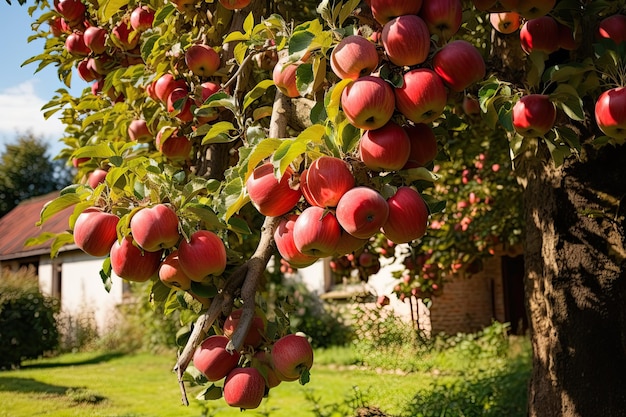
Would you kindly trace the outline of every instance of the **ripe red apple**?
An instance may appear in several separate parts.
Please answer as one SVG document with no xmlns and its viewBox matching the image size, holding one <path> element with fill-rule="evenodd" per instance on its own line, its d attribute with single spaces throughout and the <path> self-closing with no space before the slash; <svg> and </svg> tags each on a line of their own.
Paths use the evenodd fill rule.
<svg viewBox="0 0 626 417">
<path fill-rule="evenodd" d="M 150 131 L 148 127 L 147 123 L 145 119 L 135 119 L 130 122 L 127 131 L 128 135 L 131 140 L 138 142 L 144 143 L 153 140 L 154 136 Z"/>
<path fill-rule="evenodd" d="M 335 250 L 335 255 L 342 256 L 350 254 L 363 247 L 368 241 L 368 239 L 361 239 L 354 236 L 347 232 L 342 228 L 341 235 L 339 242 Z"/>
<path fill-rule="evenodd" d="M 576 50 L 580 46 L 580 42 L 572 28 L 567 25 L 557 22 L 559 30 L 559 38 L 558 43 L 560 48 L 565 50 L 572 51 Z"/>
<path fill-rule="evenodd" d="M 95 170 L 91 172 L 88 176 L 88 184 L 91 188 L 95 188 L 100 184 L 104 182 L 108 171 L 104 169 L 100 168 L 96 168 Z"/>
<path fill-rule="evenodd" d="M 595 108 L 595 118 L 599 128 L 608 136 L 617 139 L 622 140 L 626 139 L 626 87 L 617 87 L 603 92 L 596 101 Z"/>
<path fill-rule="evenodd" d="M 196 106 L 199 107 L 203 105 L 211 96 L 221 91 L 221 85 L 214 82 L 208 81 L 201 84 L 196 90 Z M 199 125 L 211 122 L 219 118 L 219 115 L 223 107 L 212 107 L 210 108 L 206 108 L 195 112 L 197 120 Z"/>
<path fill-rule="evenodd" d="M 193 100 L 189 95 L 189 91 L 185 88 L 176 87 L 169 95 L 166 104 L 168 112 L 184 122 L 189 122 L 193 120 L 193 114 L 192 110 Z"/>
<path fill-rule="evenodd" d="M 400 66 L 411 66 L 423 63 L 428 57 L 430 51 L 431 35 L 427 26 L 423 19 L 415 15 L 403 15 L 395 18 L 386 23 L 383 28 L 381 37 L 383 46 L 389 60 L 394 64 Z"/>
<path fill-rule="evenodd" d="M 246 189 L 252 203 L 259 212 L 265 216 L 274 217 L 280 216 L 292 210 L 300 199 L 302 195 L 300 188 L 293 186 L 293 171 L 289 166 L 279 180 L 275 176 L 273 164 L 271 162 L 267 162 L 257 167 L 256 167 L 246 182 Z"/>
<path fill-rule="evenodd" d="M 386 24 L 389 20 L 402 15 L 416 15 L 422 6 L 422 0 L 371 0 L 370 5 L 373 17 L 382 25 Z"/>
<path fill-rule="evenodd" d="M 223 273 L 226 267 L 227 259 L 226 249 L 224 243 L 215 233 L 205 230 L 199 230 L 192 234 L 189 241 L 183 239 L 179 245 L 179 261 L 182 268 L 186 275 L 193 281 L 201 282 L 207 275 L 219 275 Z"/>
<path fill-rule="evenodd" d="M 410 140 L 405 130 L 395 122 L 391 121 L 384 126 L 378 129 L 370 130 L 365 131 L 359 141 L 359 156 L 363 163 L 370 169 L 374 171 L 396 171 L 402 169 L 407 162 L 411 148 Z"/>
<path fill-rule="evenodd" d="M 219 3 L 225 8 L 229 10 L 237 10 L 242 9 L 248 6 L 251 2 L 251 0 L 219 0 Z"/>
<path fill-rule="evenodd" d="M 158 271 L 158 275 L 161 282 L 168 287 L 175 288 L 186 291 L 191 289 L 191 279 L 183 272 L 178 259 L 178 251 L 174 250 L 162 261 Z"/>
<path fill-rule="evenodd" d="M 368 239 L 376 234 L 387 219 L 389 211 L 388 206 L 386 201 L 379 192 L 371 188 L 364 186 L 358 186 L 345 193 L 337 206 L 336 213 L 337 219 L 343 230 L 360 239 Z"/>
<path fill-rule="evenodd" d="M 443 80 L 446 85 L 453 91 L 460 92 L 484 78 L 486 73 L 486 66 L 483 58 L 478 49 L 468 42 L 464 40 L 455 40 L 448 43 L 435 54 L 433 58 L 433 69 Z"/>
<path fill-rule="evenodd" d="M 300 97 L 300 93 L 297 87 L 296 78 L 296 74 L 299 63 L 287 63 L 285 59 L 280 59 L 275 66 L 272 73 L 273 80 L 277 88 L 286 96 L 292 98 Z"/>
<path fill-rule="evenodd" d="M 96 80 L 100 75 L 93 72 L 89 67 L 89 59 L 85 58 L 78 63 L 76 68 L 79 76 L 86 82 L 90 82 Z"/>
<path fill-rule="evenodd" d="M 129 281 L 144 282 L 148 280 L 157 274 L 161 261 L 162 251 L 154 252 L 144 251 L 135 245 L 131 236 L 127 235 L 121 241 L 116 240 L 111 247 L 110 254 L 111 267 L 114 273 L 118 276 Z"/>
<path fill-rule="evenodd" d="M 169 73 L 166 73 L 155 80 L 154 85 L 154 94 L 161 102 L 166 103 L 169 96 L 174 89 L 179 88 L 183 88 L 188 90 L 187 82 L 183 79 L 175 79 L 173 75 Z"/>
<path fill-rule="evenodd" d="M 63 17 L 59 16 L 53 16 L 49 21 L 50 31 L 54 37 L 59 37 L 65 33 L 71 33 L 71 29 Z"/>
<path fill-rule="evenodd" d="M 86 157 L 83 157 L 79 158 L 72 158 L 72 165 L 76 168 L 78 168 L 91 159 L 92 158 Z"/>
<path fill-rule="evenodd" d="M 461 0 L 430 0 L 424 1 L 420 10 L 419 15 L 426 23 L 431 34 L 437 35 L 440 39 L 446 40 L 451 38 L 460 28 L 462 21 L 462 16 L 463 6 Z"/>
<path fill-rule="evenodd" d="M 88 66 L 91 71 L 100 76 L 108 74 L 115 65 L 114 59 L 109 55 L 105 54 L 101 54 L 101 55 L 89 57 L 88 60 Z"/>
<path fill-rule="evenodd" d="M 604 18 L 600 22 L 597 30 L 596 37 L 602 39 L 600 38 L 611 39 L 617 46 L 623 42 L 626 41 L 626 15 L 616 14 Z"/>
<path fill-rule="evenodd" d="M 74 241 L 78 248 L 89 255 L 99 257 L 108 255 L 113 244 L 117 238 L 117 233 L 116 228 L 119 221 L 119 217 L 111 213 L 105 212 L 97 208 L 88 208 L 79 215 L 76 220 L 73 231 Z"/>
<path fill-rule="evenodd" d="M 225 380 L 223 388 L 223 396 L 225 401 L 229 406 L 241 409 L 253 409 L 258 408 L 265 394 L 266 381 L 258 369 L 253 367 L 237 367 L 228 374 Z M 224 2 L 229 0 L 219 0 Z"/>
<path fill-rule="evenodd" d="M 130 19 L 130 23 L 132 28 L 138 32 L 142 32 L 152 27 L 155 15 L 155 11 L 149 7 L 144 5 L 136 7 L 131 14 Z"/>
<path fill-rule="evenodd" d="M 163 127 L 157 134 L 155 140 L 155 146 L 165 157 L 171 160 L 184 160 L 188 158 L 193 146 L 191 141 L 186 136 L 178 134 L 178 129 L 166 137 L 167 127 Z"/>
<path fill-rule="evenodd" d="M 140 34 L 131 27 L 128 19 L 122 19 L 118 24 L 114 26 L 110 33 L 110 37 L 112 41 L 116 46 L 124 51 L 129 51 L 134 49 L 138 44 L 140 38 Z"/>
<path fill-rule="evenodd" d="M 188 68 L 196 75 L 203 77 L 208 77 L 213 75 L 219 68 L 221 64 L 221 60 L 219 55 L 211 46 L 203 44 L 194 44 L 185 51 L 185 61 Z"/>
<path fill-rule="evenodd" d="M 387 203 L 389 207 L 389 214 L 387 220 L 382 227 L 382 232 L 388 239 L 397 244 L 410 242 L 423 236 L 426 231 L 429 213 L 428 208 L 418 191 L 406 186 L 398 187 L 398 189 L 395 194 L 387 199 Z"/>
<path fill-rule="evenodd" d="M 323 156 L 314 161 L 301 177 L 301 188 L 306 200 L 309 204 L 321 207 L 335 207 L 342 195 L 355 185 L 355 179 L 348 164 L 341 159 L 335 157 Z"/>
<path fill-rule="evenodd" d="M 132 217 L 130 221 L 130 229 L 135 242 L 142 248 L 147 251 L 154 252 L 163 249 L 171 248 L 176 245 L 180 237 L 178 228 L 179 224 L 179 220 L 175 211 L 168 205 L 160 203 L 150 207 L 146 207 L 136 212 Z"/>
<path fill-rule="evenodd" d="M 341 79 L 356 79 L 360 77 L 369 75 L 378 67 L 379 61 L 379 56 L 375 44 L 363 37 L 358 35 L 349 35 L 342 39 L 336 47 L 332 50 L 330 58 L 330 63 L 332 71 Z"/>
<path fill-rule="evenodd" d="M 492 27 L 497 31 L 504 34 L 509 34 L 514 32 L 518 30 L 521 24 L 520 15 L 516 12 L 512 11 L 508 11 L 509 12 L 490 13 L 489 17 Z"/>
<path fill-rule="evenodd" d="M 410 150 L 408 159 L 403 169 L 408 169 L 426 166 L 430 162 L 437 156 L 438 151 L 437 140 L 434 132 L 431 126 L 426 124 L 420 123 L 421 124 L 409 125 L 405 125 L 404 128 L 410 140 Z"/>
<path fill-rule="evenodd" d="M 193 363 L 194 367 L 204 374 L 209 381 L 218 381 L 227 376 L 238 364 L 240 357 L 240 353 L 235 351 L 231 353 L 225 349 L 230 339 L 223 335 L 211 335 L 202 341 L 194 353 L 193 358 Z"/>
<path fill-rule="evenodd" d="M 298 217 L 295 222 L 293 228 L 293 239 L 295 247 L 303 254 L 320 258 L 332 255 L 339 241 L 341 234 L 341 230 L 336 218 L 332 212 L 327 212 L 324 208 L 316 206 L 309 206 Z"/>
<path fill-rule="evenodd" d="M 408 119 L 416 123 L 430 123 L 439 117 L 442 113 L 445 107 L 447 100 L 447 92 L 443 82 L 440 76 L 432 70 L 424 68 L 418 68 L 406 72 L 403 77 L 404 81 L 402 87 L 395 89 L 396 105 L 397 109 Z"/>
<path fill-rule="evenodd" d="M 298 380 L 303 373 L 309 371 L 313 364 L 313 350 L 311 345 L 305 336 L 298 334 L 289 334 L 278 339 L 274 344 L 271 352 L 272 362 L 279 378 L 285 381 L 291 381 Z"/>
<path fill-rule="evenodd" d="M 362 129 L 376 129 L 385 125 L 391 118 L 395 109 L 395 104 L 394 93 L 391 85 L 381 78 L 373 76 L 365 76 L 359 78 L 346 87 L 343 91 L 341 97 L 341 106 L 349 122 L 356 127 Z"/>
<path fill-rule="evenodd" d="M 84 34 L 81 32 L 75 31 L 68 35 L 65 42 L 65 49 L 71 54 L 75 56 L 87 56 L 91 51 L 86 45 L 84 39 Z"/>
<path fill-rule="evenodd" d="M 74 22 L 81 21 L 84 19 L 86 8 L 84 4 L 79 0 L 54 0 L 54 6 L 55 10 L 68 22 Z"/>
<path fill-rule="evenodd" d="M 524 0 L 519 2 L 516 10 L 520 15 L 526 19 L 533 19 L 541 17 L 546 15 L 553 9 L 556 4 L 556 0 Z"/>
<path fill-rule="evenodd" d="M 283 259 L 289 263 L 294 268 L 302 268 L 307 267 L 316 262 L 319 258 L 316 256 L 305 255 L 297 249 L 293 240 L 293 229 L 298 216 L 297 214 L 291 214 L 281 219 L 274 233 L 274 238 L 277 249 Z"/>
<path fill-rule="evenodd" d="M 266 386 L 268 390 L 277 386 L 282 382 L 277 375 L 272 363 L 271 362 L 271 357 L 267 351 L 263 350 L 257 350 L 253 355 L 252 366 L 257 368 L 265 378 Z"/>
<path fill-rule="evenodd" d="M 520 30 L 520 40 L 522 49 L 528 54 L 535 51 L 542 52 L 549 55 L 559 49 L 559 29 L 556 20 L 550 16 L 544 16 L 536 19 L 532 19 L 523 24 Z"/>
<path fill-rule="evenodd" d="M 525 137 L 539 137 L 544 135 L 550 131 L 554 126 L 556 118 L 556 107 L 550 100 L 549 96 L 541 94 L 530 94 L 521 97 L 519 101 L 515 103 L 512 110 L 513 126 L 516 132 Z"/>
<path fill-rule="evenodd" d="M 106 40 L 108 36 L 108 32 L 103 28 L 96 26 L 91 26 L 86 28 L 84 32 L 84 42 L 87 47 L 95 54 L 101 54 L 105 52 L 106 48 Z"/>
<path fill-rule="evenodd" d="M 256 348 L 261 345 L 264 338 L 265 330 L 265 321 L 261 315 L 255 314 L 250 328 L 244 340 L 244 345 Z M 225 320 L 223 327 L 223 334 L 231 339 L 239 323 L 243 309 L 240 308 L 232 311 Z"/>
</svg>

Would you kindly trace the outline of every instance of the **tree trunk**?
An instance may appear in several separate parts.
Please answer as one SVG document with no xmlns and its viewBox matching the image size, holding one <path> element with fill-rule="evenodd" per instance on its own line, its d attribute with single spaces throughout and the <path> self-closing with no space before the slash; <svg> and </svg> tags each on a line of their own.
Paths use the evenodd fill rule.
<svg viewBox="0 0 626 417">
<path fill-rule="evenodd" d="M 533 352 L 533 369 L 529 389 L 529 417 L 585 416 L 599 417 L 626 416 L 626 245 L 624 232 L 626 208 L 621 205 L 626 195 L 626 146 L 606 146 L 600 150 L 585 149 L 580 159 L 571 158 L 562 166 L 556 169 L 551 162 L 545 163 L 535 158 L 527 158 L 521 166 L 525 179 L 525 206 L 527 230 L 526 248 L 526 295 Z M 539 153 L 546 153 L 546 149 L 539 149 Z"/>
</svg>

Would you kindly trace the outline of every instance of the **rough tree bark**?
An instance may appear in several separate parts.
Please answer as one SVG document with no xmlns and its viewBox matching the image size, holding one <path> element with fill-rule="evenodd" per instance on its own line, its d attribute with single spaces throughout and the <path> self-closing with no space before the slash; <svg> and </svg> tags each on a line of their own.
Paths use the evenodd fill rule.
<svg viewBox="0 0 626 417">
<path fill-rule="evenodd" d="M 533 352 L 533 369 L 529 389 L 529 417 L 579 416 L 608 417 L 626 416 L 626 249 L 625 223 L 626 207 L 622 206 L 626 193 L 625 174 L 626 146 L 607 146 L 599 150 L 585 148 L 580 159 L 571 158 L 559 169 L 538 159 L 527 159 L 522 167 L 526 182 L 525 201 L 527 236 L 525 248 L 526 270 L 526 296 Z M 539 152 L 545 155 L 546 150 L 540 147 Z"/>
</svg>

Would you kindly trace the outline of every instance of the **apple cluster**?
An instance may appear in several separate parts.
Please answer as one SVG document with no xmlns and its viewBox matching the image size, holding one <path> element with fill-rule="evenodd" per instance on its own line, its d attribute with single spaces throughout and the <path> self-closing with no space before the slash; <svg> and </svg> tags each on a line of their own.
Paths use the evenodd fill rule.
<svg viewBox="0 0 626 417">
<path fill-rule="evenodd" d="M 409 249 L 404 255 L 403 264 L 404 270 L 400 271 L 400 281 L 395 286 L 393 291 L 400 301 L 404 301 L 411 296 L 418 299 L 431 299 L 435 296 L 440 295 L 443 290 L 443 280 L 444 274 L 441 273 L 437 264 L 432 261 L 432 251 L 417 254 L 414 250 Z"/>
<path fill-rule="evenodd" d="M 222 397 L 229 406 L 244 409 L 253 409 L 258 407 L 264 397 L 268 395 L 269 391 L 283 382 L 296 381 L 307 382 L 308 373 L 313 364 L 313 349 L 306 336 L 301 333 L 283 335 L 272 343 L 264 343 L 265 321 L 260 316 L 256 316 L 244 342 L 244 347 L 239 351 L 229 350 L 228 344 L 239 319 L 241 309 L 232 312 L 224 322 L 223 333 L 210 335 L 198 346 L 193 356 L 193 365 L 210 382 L 214 383 L 210 388 L 217 387 L 216 383 L 222 385 L 218 396 L 211 396 L 215 399 Z"/>
</svg>

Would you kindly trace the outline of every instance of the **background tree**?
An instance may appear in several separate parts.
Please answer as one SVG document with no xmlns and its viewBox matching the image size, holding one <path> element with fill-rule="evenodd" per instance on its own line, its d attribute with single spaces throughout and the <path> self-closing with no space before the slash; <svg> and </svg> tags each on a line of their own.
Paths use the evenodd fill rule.
<svg viewBox="0 0 626 417">
<path fill-rule="evenodd" d="M 419 191 L 420 198 L 393 206 L 396 213 L 412 206 L 411 213 L 399 226 L 387 217 L 381 230 L 394 243 L 412 241 L 411 248 L 420 248 L 425 202 L 440 228 L 421 241 L 425 246 L 432 235 L 430 263 L 446 273 L 492 246 L 494 241 L 515 243 L 525 228 L 526 284 L 534 362 L 529 404 L 530 416 L 622 415 L 626 407 L 624 333 L 624 219 L 621 207 L 624 192 L 619 161 L 624 161 L 623 128 L 619 110 L 624 66 L 623 26 L 603 21 L 624 11 L 624 2 L 569 0 L 550 1 L 432 0 L 393 3 L 404 8 L 391 10 L 386 1 L 323 1 L 297 14 L 282 1 L 145 2 L 150 24 L 133 19 L 138 3 L 125 0 L 94 3 L 60 0 L 51 8 L 45 0 L 35 4 L 45 11 L 35 25 L 38 36 L 47 38 L 44 52 L 28 61 L 58 65 L 60 79 L 69 85 L 74 68 L 92 87 L 76 98 L 62 91 L 45 107 L 48 114 L 60 111 L 67 126 L 63 155 L 80 165 L 78 180 L 99 170 L 107 172 L 104 179 L 71 187 L 43 213 L 42 220 L 63 207 L 76 206 L 70 226 L 75 231 L 57 237 L 69 241 L 82 235 L 77 218 L 87 207 L 119 217 L 103 268 L 105 283 L 112 269 L 129 279 L 151 279 L 128 267 L 120 253 L 136 253 L 154 269 L 152 299 L 172 309 L 189 310 L 187 326 L 197 318 L 193 331 L 180 338 L 185 344 L 176 366 L 184 392 L 183 374 L 203 337 L 219 331 L 233 307 L 243 307 L 237 326 L 225 348 L 239 351 L 263 301 L 262 276 L 275 247 L 291 266 L 304 266 L 321 256 L 346 254 L 382 241 L 343 221 L 340 229 L 331 219 L 342 210 L 333 193 L 314 193 L 316 188 L 337 192 L 356 185 L 385 211 L 372 189 L 390 203 Z M 440 152 L 436 159 L 450 159 L 453 167 L 475 174 L 468 166 L 484 143 L 509 151 L 510 163 L 499 160 L 497 151 L 472 165 L 511 166 L 524 192 L 524 223 L 506 224 L 516 216 L 516 197 L 490 230 L 462 235 L 458 245 L 445 245 L 459 229 L 470 230 L 477 219 L 491 214 L 488 207 L 449 207 L 437 218 L 450 191 L 432 185 L 440 176 L 459 171 L 445 169 L 438 175 L 431 157 L 420 166 L 406 166 L 397 160 L 368 164 L 361 146 L 391 121 L 407 129 L 422 124 L 435 131 Z M 176 212 L 179 240 L 136 241 L 142 233 L 131 224 L 142 211 L 162 204 Z M 286 334 L 282 308 L 261 314 L 268 319 L 264 343 L 255 349 L 268 353 Z M 179 276 L 175 290 L 156 278 L 156 269 L 176 251 L 186 280 Z M 255 199 L 249 178 L 265 177 L 255 169 L 266 162 L 277 189 L 260 197 L 280 195 L 280 200 Z M 196 241 L 209 240 L 216 255 L 203 271 L 185 267 Z M 348 162 L 332 163 L 335 185 L 323 187 L 315 175 L 324 156 Z M 357 68 L 342 68 L 350 54 L 334 60 L 348 38 L 364 48 L 353 51 Z M 410 43 L 388 22 L 399 16 L 414 22 Z M 368 103 L 361 94 L 367 90 L 381 92 L 368 115 L 357 108 Z M 305 382 L 310 361 L 307 350 L 299 364 L 300 375 L 288 374 Z M 351 247 L 338 245 L 342 230 L 352 232 Z M 285 212 L 287 197 L 298 189 L 305 191 Z M 494 180 L 494 189 L 482 190 L 486 198 L 506 186 Z M 263 366 L 245 354 L 240 365 Z M 458 111 L 476 99 L 479 111 Z M 416 108 L 416 100 L 432 93 L 424 108 Z M 222 392 L 209 383 L 206 398 Z M 136 245 L 154 248 L 153 256 L 137 250 Z M 488 13 L 515 12 L 503 18 Z M 407 149 L 399 143 L 385 149 Z"/>
<path fill-rule="evenodd" d="M 17 137 L 15 142 L 6 144 L 4 151 L 0 157 L 0 216 L 5 214 L 12 209 L 20 202 L 28 198 L 45 194 L 62 188 L 72 183 L 73 175 L 62 160 L 53 160 L 49 153 L 49 145 L 40 138 L 35 137 L 32 133 L 22 133 Z"/>
</svg>

